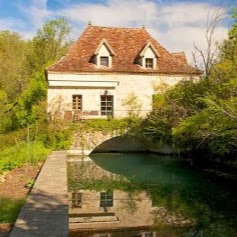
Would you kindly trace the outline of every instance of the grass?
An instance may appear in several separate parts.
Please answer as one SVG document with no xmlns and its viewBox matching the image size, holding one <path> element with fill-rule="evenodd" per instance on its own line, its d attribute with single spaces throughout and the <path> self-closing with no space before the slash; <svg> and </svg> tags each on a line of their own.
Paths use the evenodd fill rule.
<svg viewBox="0 0 237 237">
<path fill-rule="evenodd" d="M 45 147 L 41 142 L 31 143 L 29 149 L 27 149 L 27 145 L 24 141 L 15 145 L 3 148 L 0 152 L 0 174 L 4 172 L 5 171 L 9 171 L 21 166 L 22 165 L 27 162 L 34 165 L 37 161 L 44 160 L 48 155 L 51 151 L 51 149 L 49 148 L 45 148 Z"/>
<path fill-rule="evenodd" d="M 38 141 L 36 142 L 32 141 L 27 145 L 25 138 L 25 134 L 23 130 L 7 134 L 1 134 L 0 137 L 1 141 L 0 148 L 0 175 L 6 171 L 10 171 L 18 167 L 20 167 L 25 163 L 29 163 L 33 165 L 40 161 L 45 160 L 49 153 L 51 152 L 52 148 L 46 148 L 42 141 Z M 25 202 L 25 198 L 21 199 L 15 199 L 7 197 L 0 197 L 0 223 L 14 223 L 16 220 L 21 208 Z M 28 182 L 28 186 L 32 184 Z"/>
<path fill-rule="evenodd" d="M 65 124 L 54 123 L 49 124 L 45 124 L 41 126 L 33 125 L 30 126 L 29 137 L 27 135 L 27 129 L 25 128 L 5 134 L 0 134 L 0 175 L 7 171 L 10 171 L 27 163 L 34 165 L 39 161 L 45 160 L 52 150 L 57 149 L 66 149 L 70 145 L 71 141 L 71 133 L 70 129 L 65 129 Z M 7 197 L 0 197 L 0 223 L 14 223 L 18 215 L 21 208 L 25 201 L 25 199 L 14 199 Z M 29 180 L 26 185 L 30 188 L 33 186 L 34 182 L 33 180 Z M 27 143 L 28 138 L 29 142 Z"/>
<path fill-rule="evenodd" d="M 5 198 L 0 198 L 0 223 L 14 223 L 16 220 L 19 212 L 25 201 L 25 199 L 11 199 L 7 198 L 3 197 Z"/>
<path fill-rule="evenodd" d="M 43 160 L 47 157 L 51 150 L 44 147 L 44 145 L 40 142 L 32 143 L 27 156 L 27 147 L 26 142 L 23 142 L 7 147 L 2 148 L 0 151 L 0 176 L 4 172 L 9 171 L 21 166 L 25 163 L 28 162 L 33 165 L 38 161 Z M 14 223 L 26 199 L 14 199 L 6 197 L 0 197 L 0 223 Z M 33 183 L 30 179 L 27 184 L 29 187 L 33 185 Z"/>
</svg>

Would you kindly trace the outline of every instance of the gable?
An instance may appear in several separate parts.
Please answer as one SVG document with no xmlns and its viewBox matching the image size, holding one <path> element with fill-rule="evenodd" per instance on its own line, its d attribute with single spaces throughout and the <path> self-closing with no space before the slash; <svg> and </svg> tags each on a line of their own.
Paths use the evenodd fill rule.
<svg viewBox="0 0 237 237">
<path fill-rule="evenodd" d="M 107 45 L 103 44 L 100 48 L 99 52 L 98 50 L 98 55 L 105 56 L 110 56 L 111 54 L 109 50 L 108 51 L 108 47 L 105 46 Z"/>
<path fill-rule="evenodd" d="M 156 56 L 156 54 L 154 52 L 151 47 L 149 47 L 144 54 L 144 57 L 147 58 L 155 58 Z"/>
<path fill-rule="evenodd" d="M 155 48 L 152 44 L 151 42 L 148 42 L 144 47 L 140 53 L 139 56 L 142 57 L 153 57 L 151 58 L 159 57 L 159 54 Z"/>
<path fill-rule="evenodd" d="M 96 49 L 95 53 L 93 54 L 98 55 L 98 54 L 108 56 L 113 56 L 114 54 L 114 52 L 109 44 L 106 39 L 102 39 L 97 48 Z"/>
</svg>

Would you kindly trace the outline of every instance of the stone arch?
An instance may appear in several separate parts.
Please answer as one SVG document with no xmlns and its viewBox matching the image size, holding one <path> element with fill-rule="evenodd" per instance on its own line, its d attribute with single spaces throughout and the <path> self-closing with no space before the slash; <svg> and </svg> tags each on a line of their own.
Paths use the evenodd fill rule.
<svg viewBox="0 0 237 237">
<path fill-rule="evenodd" d="M 93 149 L 91 153 L 95 153 L 112 152 L 143 152 L 147 151 L 147 149 L 144 143 L 141 139 L 137 137 L 125 136 L 115 136 L 100 143 Z"/>
<path fill-rule="evenodd" d="M 147 149 L 144 143 L 143 139 L 137 137 L 124 135 L 126 136 L 122 136 L 115 134 L 104 134 L 101 132 L 92 132 L 90 133 L 84 133 L 86 134 L 78 133 L 74 134 L 73 143 L 68 153 L 78 155 L 88 155 L 92 153 L 113 152 L 142 152 L 147 151 Z"/>
</svg>

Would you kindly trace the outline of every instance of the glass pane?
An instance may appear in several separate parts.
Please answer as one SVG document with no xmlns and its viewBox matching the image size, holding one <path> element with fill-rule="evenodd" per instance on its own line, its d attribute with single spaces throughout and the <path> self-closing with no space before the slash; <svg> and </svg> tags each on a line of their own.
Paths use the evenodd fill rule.
<svg viewBox="0 0 237 237">
<path fill-rule="evenodd" d="M 151 58 L 146 58 L 145 61 L 145 67 L 148 68 L 153 68 L 153 59 Z"/>
<path fill-rule="evenodd" d="M 100 197 L 100 207 L 112 207 L 113 205 L 113 194 L 110 190 L 110 192 L 108 191 L 106 192 L 101 192 Z"/>
<path fill-rule="evenodd" d="M 109 115 L 113 116 L 113 96 L 110 95 L 106 96 L 108 95 L 104 95 L 102 96 L 101 97 L 101 115 Z"/>
<path fill-rule="evenodd" d="M 73 100 L 72 107 L 73 109 L 78 110 L 82 110 L 82 95 L 73 95 L 72 102 Z"/>
<path fill-rule="evenodd" d="M 100 64 L 103 66 L 107 66 L 108 68 L 109 64 L 109 58 L 107 57 L 100 57 Z"/>
</svg>

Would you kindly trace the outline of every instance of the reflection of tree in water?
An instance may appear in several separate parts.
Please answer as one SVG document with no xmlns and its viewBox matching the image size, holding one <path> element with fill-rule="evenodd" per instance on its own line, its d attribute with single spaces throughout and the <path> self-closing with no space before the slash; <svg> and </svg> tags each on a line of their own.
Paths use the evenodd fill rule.
<svg viewBox="0 0 237 237">
<path fill-rule="evenodd" d="M 215 185 L 207 180 L 202 178 L 194 173 L 189 175 L 185 169 L 183 173 L 179 166 L 172 170 L 172 165 L 165 161 L 165 169 L 168 169 L 168 174 L 173 173 L 172 178 L 165 180 L 166 175 L 164 170 L 158 175 L 162 181 L 161 183 L 157 182 L 149 183 L 140 180 L 136 182 L 135 177 L 120 175 L 119 172 L 112 173 L 100 167 L 93 162 L 84 162 L 76 164 L 77 168 L 69 165 L 69 172 L 73 174 L 69 180 L 69 188 L 74 189 L 107 190 L 121 190 L 127 193 L 123 201 L 121 200 L 123 207 L 130 215 L 134 215 L 137 211 L 139 207 L 139 203 L 146 202 L 150 197 L 150 206 L 152 210 L 150 216 L 157 227 L 162 228 L 163 233 L 172 232 L 171 236 L 203 236 L 224 237 L 235 236 L 237 220 L 235 211 L 237 206 L 236 201 L 227 191 L 225 192 Z M 171 226 L 176 229 L 175 225 L 180 227 L 189 225 L 189 230 L 184 235 L 183 231 L 188 228 L 178 228 L 178 230 L 172 230 Z M 116 161 L 112 170 L 121 169 L 122 165 L 118 167 Z M 154 171 L 148 170 L 149 178 L 154 175 Z M 138 195 L 143 192 L 146 193 L 147 199 Z M 130 161 L 123 163 L 125 169 L 131 168 L 126 166 Z M 185 181 L 178 177 L 184 173 Z M 162 171 L 162 165 L 160 165 L 158 171 Z M 146 166 L 150 161 L 143 161 Z M 139 170 L 139 167 L 134 167 L 134 170 Z M 168 230 L 164 227 L 168 225 Z M 181 234 L 175 233 L 181 231 Z M 128 173 L 133 174 L 130 170 Z M 178 182 L 174 182 L 176 178 Z M 154 162 L 152 165 L 155 166 Z"/>
<path fill-rule="evenodd" d="M 146 226 L 151 227 L 158 223 L 158 213 L 161 212 L 160 220 L 165 212 L 167 218 L 161 223 L 180 225 L 178 217 L 174 218 L 175 214 L 174 214 L 168 218 L 169 214 L 168 211 L 164 212 L 165 208 L 153 206 L 151 198 L 144 190 L 143 185 L 136 183 L 121 175 L 115 174 L 112 173 L 103 169 L 91 161 L 82 161 L 80 162 L 73 162 L 68 164 L 69 182 L 69 192 L 75 192 L 76 190 L 81 192 L 84 199 L 82 197 L 82 206 L 86 207 L 86 209 L 75 210 L 72 208 L 70 212 L 78 215 L 78 221 L 82 221 L 83 217 L 82 213 L 85 214 L 91 213 L 89 218 L 92 220 L 97 220 L 100 213 L 106 213 L 111 215 L 110 217 L 104 215 L 100 217 L 100 221 L 105 220 L 109 221 L 119 219 L 119 223 L 114 223 L 114 228 L 137 227 Z M 101 194 L 107 190 L 113 190 L 113 205 L 110 205 L 101 209 Z M 81 229 L 84 225 L 80 223 Z M 101 223 L 100 225 L 101 229 L 103 226 Z M 103 203 L 106 203 L 104 199 Z M 113 212 L 115 216 L 112 216 Z M 183 221 L 181 225 L 184 225 Z"/>
</svg>

